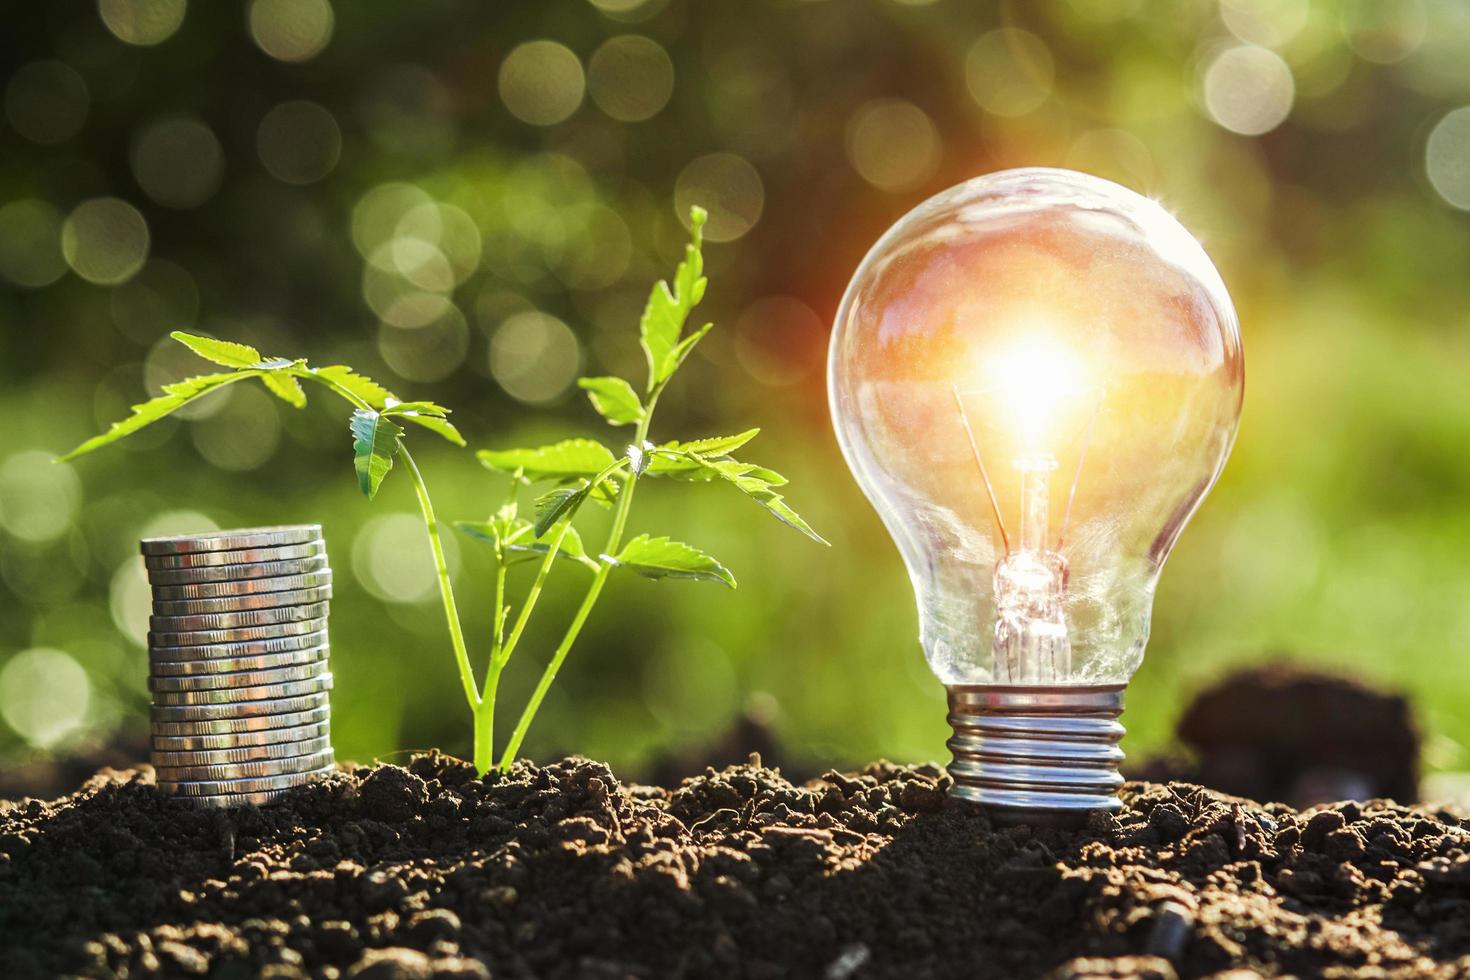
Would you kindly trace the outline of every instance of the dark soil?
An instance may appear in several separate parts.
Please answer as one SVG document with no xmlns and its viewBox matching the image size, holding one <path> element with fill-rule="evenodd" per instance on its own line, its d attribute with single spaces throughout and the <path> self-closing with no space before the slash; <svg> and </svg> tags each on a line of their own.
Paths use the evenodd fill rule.
<svg viewBox="0 0 1470 980">
<path fill-rule="evenodd" d="M 1338 805 L 1304 813 L 1239 801 L 1188 785 L 1129 784 L 1118 817 L 1096 816 L 1084 831 L 993 829 L 980 811 L 948 800 L 939 770 L 880 766 L 795 787 L 759 764 L 708 772 L 670 791 L 621 785 L 605 766 L 578 758 L 481 780 L 462 762 L 434 754 L 408 765 L 347 770 L 258 812 L 200 813 L 162 797 L 147 771 L 102 772 L 70 798 L 0 808 L 0 976 L 78 975 L 452 977 L 1037 977 L 1204 976 L 1241 968 L 1272 976 L 1464 976 L 1470 973 L 1470 837 L 1462 814 L 1379 803 Z"/>
<path fill-rule="evenodd" d="M 1251 799 L 1283 801 L 1298 807 L 1334 800 L 1389 798 L 1405 804 L 1417 800 L 1421 733 L 1408 700 L 1401 692 L 1381 689 L 1354 677 L 1282 661 L 1235 671 L 1197 694 L 1180 717 L 1174 736 L 1190 755 L 1187 759 L 1151 760 L 1131 770 L 1136 777 L 1155 780 L 1180 779 Z"/>
</svg>

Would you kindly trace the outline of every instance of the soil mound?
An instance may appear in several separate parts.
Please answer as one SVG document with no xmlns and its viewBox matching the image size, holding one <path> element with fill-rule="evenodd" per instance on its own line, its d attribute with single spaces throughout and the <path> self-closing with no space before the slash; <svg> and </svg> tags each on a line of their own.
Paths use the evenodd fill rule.
<svg viewBox="0 0 1470 980">
<path fill-rule="evenodd" d="M 222 813 L 196 812 L 159 794 L 149 771 L 101 772 L 70 798 L 0 805 L 0 976 L 117 976 L 572 977 L 1194 977 L 1242 967 L 1267 976 L 1463 976 L 1470 972 L 1470 837 L 1460 813 L 1350 802 L 1301 813 L 1281 805 L 1260 806 L 1187 785 L 1130 784 L 1118 817 L 1096 816 L 1084 831 L 992 827 L 978 811 L 946 799 L 940 770 L 879 765 L 797 787 L 757 763 L 708 772 L 672 790 L 625 786 L 602 764 L 576 758 L 479 780 L 464 762 L 432 754 L 407 765 L 346 769 L 270 808 Z"/>
</svg>

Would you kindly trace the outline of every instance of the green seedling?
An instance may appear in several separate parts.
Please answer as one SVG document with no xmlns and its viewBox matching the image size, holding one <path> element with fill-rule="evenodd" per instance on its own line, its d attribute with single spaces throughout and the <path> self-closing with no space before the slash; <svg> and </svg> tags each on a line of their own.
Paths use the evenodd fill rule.
<svg viewBox="0 0 1470 980">
<path fill-rule="evenodd" d="M 771 470 L 734 458 L 759 430 L 686 442 L 649 440 L 658 397 L 712 324 L 685 334 L 686 322 L 706 291 L 700 236 L 706 213 L 696 208 L 691 213 L 692 239 L 672 281 L 656 283 L 640 320 L 640 336 L 649 371 L 642 396 L 628 381 L 613 376 L 580 379 L 595 410 L 612 426 L 633 425 L 633 436 L 621 456 L 591 439 L 571 439 L 538 448 L 480 451 L 477 458 L 489 469 L 510 476 L 510 497 L 487 521 L 458 523 L 463 532 L 490 545 L 495 558 L 494 627 L 486 675 L 477 685 L 446 564 L 441 534 L 427 486 L 404 441 L 410 424 L 422 427 L 461 447 L 467 445 L 442 406 L 426 401 L 403 402 L 379 384 L 343 366 L 311 367 L 305 360 L 265 357 L 250 346 L 177 332 L 171 335 L 201 356 L 231 370 L 166 385 L 162 396 L 134 407 L 132 415 L 60 458 L 69 460 L 116 441 L 229 384 L 253 378 L 295 408 L 306 405 L 303 381 L 322 385 L 349 403 L 354 465 L 360 491 L 373 499 L 397 459 L 412 481 L 433 555 L 438 585 L 463 692 L 474 719 L 474 764 L 482 774 L 494 765 L 493 732 L 498 683 L 556 566 L 577 565 L 591 576 L 582 601 L 549 660 L 498 762 L 509 769 L 539 708 L 614 570 L 622 569 L 649 578 L 680 578 L 736 585 L 735 577 L 720 561 L 689 544 L 643 533 L 625 540 L 636 485 L 644 478 L 730 485 L 789 526 L 825 544 L 778 492 L 787 480 Z M 588 552 L 572 522 L 588 500 L 614 512 L 602 551 Z M 534 562 L 538 567 L 512 624 L 506 573 L 515 565 Z M 520 486 L 548 486 L 535 500 L 531 519 L 521 516 L 516 496 Z"/>
</svg>

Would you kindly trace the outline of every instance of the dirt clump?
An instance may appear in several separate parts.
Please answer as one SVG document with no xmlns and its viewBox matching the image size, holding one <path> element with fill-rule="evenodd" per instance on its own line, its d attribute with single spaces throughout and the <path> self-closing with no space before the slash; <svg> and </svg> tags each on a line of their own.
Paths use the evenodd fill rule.
<svg viewBox="0 0 1470 980">
<path fill-rule="evenodd" d="M 159 793 L 148 770 L 100 773 L 69 798 L 0 805 L 0 976 L 106 976 L 535 977 L 1034 977 L 1463 976 L 1470 972 L 1470 837 L 1461 814 L 1381 803 L 1341 804 L 1305 812 L 1244 802 L 1189 785 L 1128 784 L 1123 810 L 1076 831 L 991 826 L 981 812 L 946 798 L 947 779 L 937 768 L 880 765 L 795 786 L 758 763 L 708 771 L 672 790 L 623 786 L 605 765 L 577 758 L 480 779 L 464 762 L 434 753 L 398 766 L 348 768 L 265 809 L 224 812 L 191 811 Z"/>
</svg>

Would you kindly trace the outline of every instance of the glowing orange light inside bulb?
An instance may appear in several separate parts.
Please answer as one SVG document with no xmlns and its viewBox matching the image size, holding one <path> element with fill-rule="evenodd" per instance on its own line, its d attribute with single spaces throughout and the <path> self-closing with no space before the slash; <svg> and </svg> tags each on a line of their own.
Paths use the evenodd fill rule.
<svg viewBox="0 0 1470 980">
<path fill-rule="evenodd" d="M 1028 336 L 988 359 L 984 367 L 987 388 L 992 391 L 1010 429 L 1025 450 L 1036 451 L 1055 449 L 1049 443 L 1056 438 L 1058 422 L 1074 406 L 1089 383 L 1082 363 L 1069 349 L 1043 336 Z"/>
</svg>

